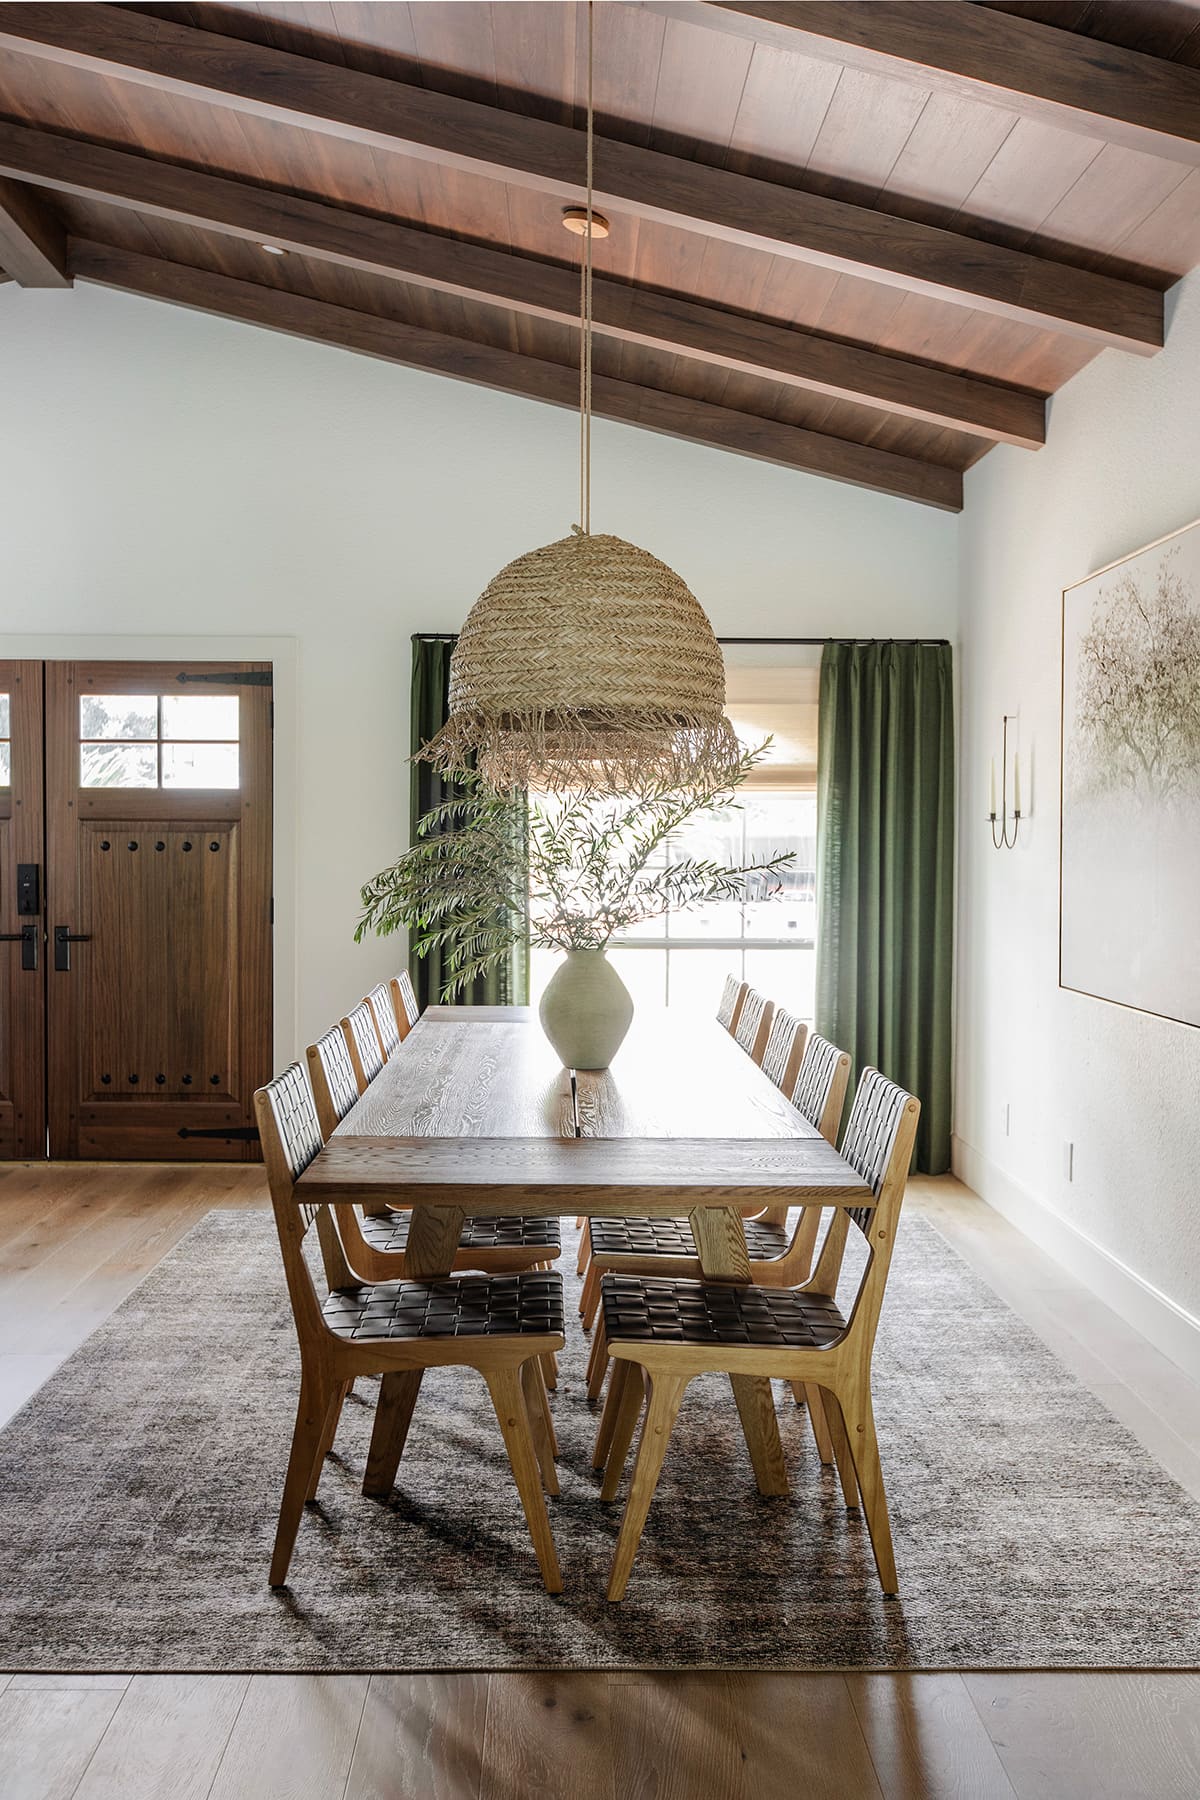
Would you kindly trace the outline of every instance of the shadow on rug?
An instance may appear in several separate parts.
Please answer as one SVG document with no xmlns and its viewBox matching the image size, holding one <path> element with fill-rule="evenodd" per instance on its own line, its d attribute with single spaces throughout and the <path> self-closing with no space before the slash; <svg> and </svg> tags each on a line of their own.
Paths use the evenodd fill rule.
<svg viewBox="0 0 1200 1800">
<path fill-rule="evenodd" d="M 274 1595 L 265 1584 L 298 1389 L 299 1359 L 270 1215 L 213 1211 L 0 1434 L 0 1669 L 45 1671 L 705 1668 L 1193 1667 L 1200 1663 L 1200 1623 L 1192 1581 L 1200 1559 L 1200 1509 L 923 1220 L 903 1222 L 875 1356 L 876 1407 L 902 1590 L 899 1601 L 881 1598 L 861 1515 L 844 1511 L 835 1477 L 817 1462 L 805 1414 L 776 1386 L 793 1493 L 783 1500 L 758 1497 L 727 1384 L 696 1382 L 685 1400 L 625 1602 L 611 1607 L 603 1596 L 621 1508 L 601 1506 L 589 1458 L 598 1415 L 583 1396 L 586 1341 L 575 1320 L 574 1233 L 563 1228 L 570 1333 L 554 1402 L 563 1496 L 549 1505 L 567 1590 L 557 1599 L 543 1593 L 494 1416 L 480 1378 L 455 1369 L 426 1375 L 397 1487 L 385 1505 L 359 1491 L 378 1384 L 360 1380 L 299 1537 L 288 1589 Z"/>
</svg>

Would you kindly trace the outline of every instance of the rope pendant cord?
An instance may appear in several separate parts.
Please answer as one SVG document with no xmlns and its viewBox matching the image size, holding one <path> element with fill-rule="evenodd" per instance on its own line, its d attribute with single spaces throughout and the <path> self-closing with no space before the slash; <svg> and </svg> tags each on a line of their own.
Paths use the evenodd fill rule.
<svg viewBox="0 0 1200 1800">
<path fill-rule="evenodd" d="M 594 201 L 594 0 L 587 0 L 586 193 L 586 219 L 581 258 L 580 315 L 580 529 L 582 535 L 590 535 L 590 493 L 592 382 L 592 256 Z"/>
</svg>

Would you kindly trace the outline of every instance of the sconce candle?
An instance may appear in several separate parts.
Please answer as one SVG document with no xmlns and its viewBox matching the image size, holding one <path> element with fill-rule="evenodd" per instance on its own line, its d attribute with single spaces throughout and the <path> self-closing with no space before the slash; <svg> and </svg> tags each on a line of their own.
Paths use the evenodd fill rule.
<svg viewBox="0 0 1200 1800">
<path fill-rule="evenodd" d="M 990 777 L 990 805 L 989 816 L 993 845 L 997 848 L 1014 848 L 1016 843 L 1021 815 L 1019 756 L 1014 752 L 1013 760 L 1013 804 L 1011 838 L 1009 833 L 1008 780 L 1009 765 L 1008 756 L 1008 726 L 1011 715 L 1005 714 L 1002 719 L 1001 795 L 999 811 L 997 807 L 995 758 L 991 758 Z"/>
</svg>

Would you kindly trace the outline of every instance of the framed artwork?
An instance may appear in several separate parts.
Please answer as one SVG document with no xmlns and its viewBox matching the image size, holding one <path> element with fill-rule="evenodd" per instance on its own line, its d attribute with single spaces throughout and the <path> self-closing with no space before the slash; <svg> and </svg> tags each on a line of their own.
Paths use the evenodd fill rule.
<svg viewBox="0 0 1200 1800">
<path fill-rule="evenodd" d="M 1198 521 L 1066 589 L 1063 593 L 1060 900 L 1060 986 L 1191 1025 L 1200 1025 L 1200 526 Z"/>
</svg>

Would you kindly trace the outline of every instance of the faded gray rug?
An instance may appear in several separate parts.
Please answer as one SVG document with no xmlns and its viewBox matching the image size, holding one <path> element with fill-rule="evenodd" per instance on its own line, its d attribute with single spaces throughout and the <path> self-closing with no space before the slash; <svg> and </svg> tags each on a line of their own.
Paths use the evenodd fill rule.
<svg viewBox="0 0 1200 1800">
<path fill-rule="evenodd" d="M 877 1349 L 875 1394 L 903 1596 L 882 1599 L 862 1518 L 845 1512 L 834 1476 L 816 1460 L 805 1416 L 777 1389 L 794 1492 L 785 1500 L 758 1497 L 727 1384 L 696 1383 L 684 1405 L 624 1604 L 603 1599 L 620 1507 L 601 1508 L 588 1459 L 597 1417 L 582 1395 L 586 1340 L 572 1330 L 555 1401 L 563 1496 L 550 1507 L 567 1589 L 558 1599 L 543 1593 L 484 1385 L 461 1370 L 426 1376 L 397 1488 L 387 1504 L 360 1494 L 375 1384 L 362 1381 L 299 1537 L 288 1590 L 272 1595 L 265 1580 L 298 1388 L 298 1360 L 273 1225 L 267 1213 L 212 1212 L 0 1434 L 0 1671 L 251 1671 L 665 1667 L 866 1668 L 1194 1667 L 1200 1663 L 1200 1509 L 922 1219 L 904 1221 Z M 561 1266 L 574 1293 L 574 1233 L 567 1232 Z"/>
</svg>

